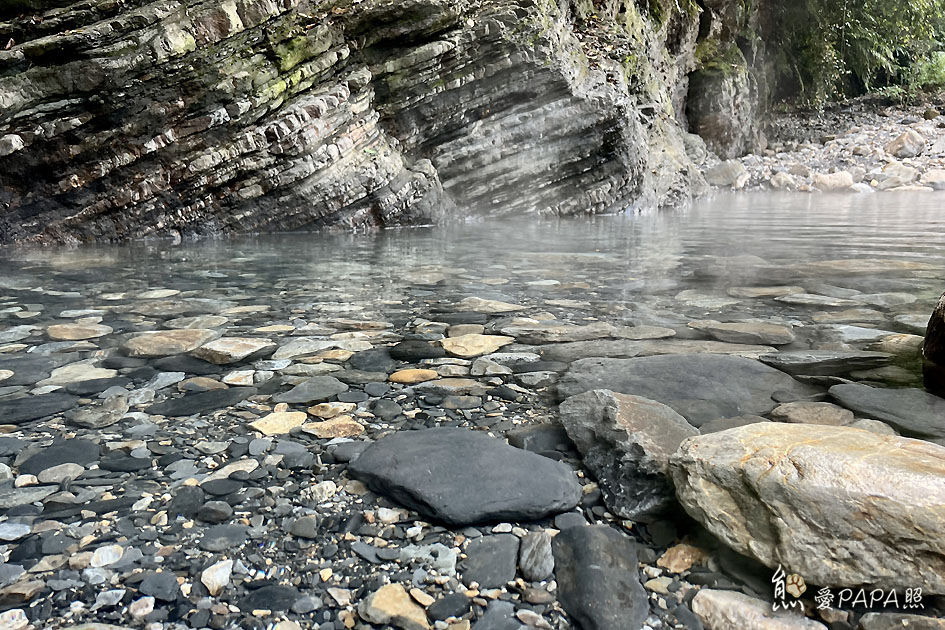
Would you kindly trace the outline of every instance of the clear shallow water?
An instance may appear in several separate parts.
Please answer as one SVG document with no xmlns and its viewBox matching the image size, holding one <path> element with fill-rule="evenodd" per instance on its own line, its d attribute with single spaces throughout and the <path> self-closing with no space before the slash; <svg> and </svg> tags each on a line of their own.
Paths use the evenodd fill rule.
<svg viewBox="0 0 945 630">
<path fill-rule="evenodd" d="M 547 220 L 528 217 L 360 235 L 285 234 L 180 244 L 160 242 L 44 250 L 11 248 L 1 252 L 0 307 L 9 325 L 53 323 L 63 309 L 133 309 L 140 292 L 158 287 L 182 291 L 170 299 L 187 305 L 143 313 L 157 318 L 216 312 L 236 305 L 263 305 L 270 309 L 244 314 L 233 322 L 239 329 L 271 322 L 315 323 L 323 317 L 399 320 L 429 316 L 437 305 L 472 295 L 543 307 L 561 319 L 599 318 L 616 323 L 679 325 L 692 318 L 788 320 L 796 324 L 813 324 L 815 314 L 843 308 L 787 304 L 770 298 L 736 299 L 726 293 L 734 286 L 800 285 L 810 292 L 856 299 L 856 294 L 900 293 L 893 303 L 853 305 L 884 313 L 867 325 L 907 332 L 897 316 L 926 317 L 945 286 L 945 204 L 939 194 L 888 194 L 868 196 L 722 195 L 684 210 L 637 216 L 616 216 Z M 852 259 L 865 263 L 813 265 L 809 263 Z M 23 319 L 39 305 L 43 312 Z"/>
</svg>

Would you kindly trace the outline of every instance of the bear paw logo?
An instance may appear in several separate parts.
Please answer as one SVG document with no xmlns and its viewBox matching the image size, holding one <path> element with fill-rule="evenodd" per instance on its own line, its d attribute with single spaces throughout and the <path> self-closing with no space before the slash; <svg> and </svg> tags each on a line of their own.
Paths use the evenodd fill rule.
<svg viewBox="0 0 945 630">
<path fill-rule="evenodd" d="M 797 574 L 791 574 L 786 577 L 786 591 L 796 598 L 800 598 L 804 594 L 807 589 L 805 581 L 803 577 Z"/>
</svg>

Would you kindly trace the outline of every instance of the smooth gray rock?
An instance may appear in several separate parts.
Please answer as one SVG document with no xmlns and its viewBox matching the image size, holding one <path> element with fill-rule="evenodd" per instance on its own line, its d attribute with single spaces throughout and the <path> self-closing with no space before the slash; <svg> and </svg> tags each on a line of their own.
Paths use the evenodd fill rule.
<svg viewBox="0 0 945 630">
<path fill-rule="evenodd" d="M 552 537 L 544 531 L 531 532 L 522 538 L 520 542 L 518 563 L 521 574 L 527 581 L 540 581 L 549 578 L 554 569 L 554 558 L 551 545 Z"/>
<path fill-rule="evenodd" d="M 790 351 L 761 355 L 760 360 L 766 364 L 793 375 L 824 376 L 846 374 L 853 371 L 870 369 L 887 365 L 892 357 L 886 353 L 863 351 L 816 350 L 805 350 L 803 351 Z"/>
<path fill-rule="evenodd" d="M 584 630 L 639 630 L 649 613 L 648 597 L 640 582 L 636 548 L 629 538 L 609 526 L 595 526 L 573 527 L 562 531 L 554 538 L 553 545 L 559 601 L 570 617 Z"/>
<path fill-rule="evenodd" d="M 670 457 L 684 440 L 700 433 L 686 419 L 665 405 L 646 398 L 615 393 L 608 390 L 595 390 L 567 398 L 559 407 L 559 420 L 582 454 L 584 462 L 599 482 L 608 507 L 614 513 L 626 519 L 648 520 L 676 504 L 672 485 L 668 477 Z"/>
<path fill-rule="evenodd" d="M 581 498 L 581 487 L 569 466 L 532 453 L 512 447 L 502 441 L 477 432 L 458 428 L 435 428 L 418 431 L 406 431 L 390 434 L 374 443 L 348 465 L 351 475 L 365 482 L 371 489 L 427 516 L 454 525 L 459 525 L 502 520 L 533 520 L 572 509 Z"/>
<path fill-rule="evenodd" d="M 939 397 L 919 389 L 910 388 L 898 389 L 875 388 L 866 385 L 850 383 L 832 386 L 828 393 L 843 406 L 861 416 L 883 421 L 892 426 L 904 435 L 916 437 L 935 438 L 945 438 L 945 399 Z"/>
<path fill-rule="evenodd" d="M 343 392 L 348 391 L 348 385 L 331 376 L 316 376 L 299 384 L 289 391 L 272 397 L 275 402 L 296 403 L 303 404 L 323 402 L 328 400 Z"/>
<path fill-rule="evenodd" d="M 473 539 L 468 545 L 466 550 L 467 558 L 461 562 L 460 569 L 465 584 L 478 583 L 480 588 L 489 589 L 503 587 L 515 578 L 518 553 L 519 549 L 519 539 L 511 534 L 500 534 Z"/>
<path fill-rule="evenodd" d="M 798 382 L 785 373 L 753 360 L 741 357 L 709 354 L 681 354 L 623 359 L 601 359 L 593 358 L 576 361 L 558 383 L 558 397 L 562 399 L 594 389 L 604 389 L 645 397 L 667 405 L 697 427 L 705 422 L 719 418 L 743 415 L 765 415 L 778 405 L 770 396 L 776 391 L 792 392 L 801 398 L 820 390 Z"/>
<path fill-rule="evenodd" d="M 0 401 L 0 424 L 18 424 L 63 412 L 75 407 L 78 403 L 79 397 L 56 391 L 51 393 L 35 396 L 30 396 Z"/>
<path fill-rule="evenodd" d="M 257 392 L 256 388 L 246 387 L 233 387 L 228 389 L 219 389 L 187 395 L 151 405 L 147 410 L 150 414 L 176 417 L 185 416 L 213 411 L 234 405 Z"/>
</svg>

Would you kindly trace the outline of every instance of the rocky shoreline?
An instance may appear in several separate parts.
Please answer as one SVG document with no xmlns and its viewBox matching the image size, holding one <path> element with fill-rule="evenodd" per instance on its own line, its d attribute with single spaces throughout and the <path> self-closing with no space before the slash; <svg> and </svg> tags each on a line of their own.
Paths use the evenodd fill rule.
<svg viewBox="0 0 945 630">
<path fill-rule="evenodd" d="M 808 192 L 836 192 L 867 193 L 887 191 L 911 191 L 928 192 L 945 190 L 945 118 L 941 114 L 945 101 L 941 94 L 918 106 L 889 106 L 878 104 L 874 98 L 864 98 L 831 106 L 826 112 L 798 112 L 780 115 L 774 114 L 770 124 L 770 144 L 765 150 L 727 161 L 714 161 L 705 172 L 707 180 L 715 187 L 751 190 L 778 190 Z"/>
<path fill-rule="evenodd" d="M 117 265 L 106 283 L 36 261 L 21 268 L 45 273 L 41 289 L 5 280 L 0 337 L 0 551 L 0 629 L 271 628 L 454 630 L 704 628 L 708 630 L 942 628 L 945 563 L 941 511 L 945 501 L 945 401 L 920 390 L 920 351 L 928 290 L 866 292 L 874 273 L 896 273 L 929 290 L 939 269 L 923 263 L 862 259 L 812 262 L 766 272 L 771 281 L 791 277 L 802 284 L 737 284 L 675 294 L 676 321 L 640 310 L 632 321 L 593 310 L 580 278 L 524 277 L 526 290 L 513 298 L 489 289 L 510 282 L 496 271 L 421 267 L 399 276 L 400 296 L 283 281 L 261 301 L 253 274 L 196 270 L 176 288 L 142 282 Z M 851 605 L 816 609 L 813 597 L 823 588 L 862 585 L 889 590 L 924 589 L 923 609 L 865 609 Z M 779 564 L 809 581 L 784 597 L 807 612 L 772 612 L 772 574 Z M 764 302 L 795 310 L 791 318 L 764 321 L 724 316 L 732 304 Z M 451 292 L 451 279 L 481 290 Z M 837 274 L 847 274 L 847 289 L 831 285 Z"/>
</svg>

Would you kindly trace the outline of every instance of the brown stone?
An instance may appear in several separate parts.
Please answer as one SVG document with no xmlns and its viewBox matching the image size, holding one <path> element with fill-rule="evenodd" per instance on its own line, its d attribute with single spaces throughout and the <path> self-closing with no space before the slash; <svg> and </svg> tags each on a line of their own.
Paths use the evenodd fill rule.
<svg viewBox="0 0 945 630">
<path fill-rule="evenodd" d="M 319 438 L 328 439 L 343 437 L 353 437 L 364 433 L 364 427 L 348 415 L 342 415 L 320 422 L 309 423 L 302 425 L 303 431 L 310 433 Z"/>
</svg>

